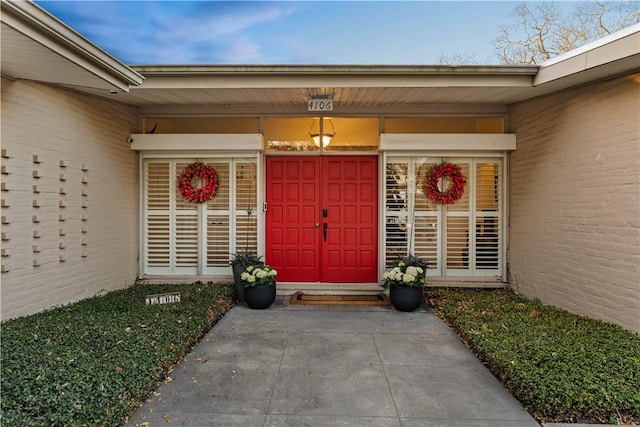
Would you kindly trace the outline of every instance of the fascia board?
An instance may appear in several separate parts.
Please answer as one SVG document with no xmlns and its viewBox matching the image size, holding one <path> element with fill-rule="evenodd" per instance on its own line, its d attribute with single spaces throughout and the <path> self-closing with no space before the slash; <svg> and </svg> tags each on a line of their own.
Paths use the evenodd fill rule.
<svg viewBox="0 0 640 427">
<path fill-rule="evenodd" d="M 462 66 L 440 65 L 435 66 L 423 65 L 131 65 L 132 68 L 146 76 L 166 76 L 177 75 L 181 76 L 246 75 L 264 76 L 269 75 L 289 76 L 296 75 L 316 76 L 333 75 L 356 75 L 361 76 L 368 75 L 387 76 L 410 75 L 535 75 L 539 67 L 538 65 L 472 65 Z"/>
<path fill-rule="evenodd" d="M 102 79 L 122 91 L 128 91 L 130 85 L 140 85 L 144 79 L 142 75 L 117 60 L 31 1 L 13 1 L 1 0 L 2 10 L 1 21 L 30 39 L 79 66 L 88 72 Z"/>
<path fill-rule="evenodd" d="M 620 73 L 620 67 L 615 66 L 616 63 L 625 63 L 636 64 L 636 68 L 640 70 L 640 23 L 623 31 L 563 55 L 541 64 L 539 72 L 534 80 L 534 87 L 600 67 L 610 67 L 612 76 Z M 598 78 L 606 77 L 598 73 Z"/>
<path fill-rule="evenodd" d="M 275 75 L 197 76 L 190 75 L 178 76 L 151 76 L 145 75 L 145 83 L 138 89 L 269 89 L 288 88 L 339 87 L 348 88 L 357 87 L 364 88 L 387 87 L 391 88 L 416 87 L 454 88 L 459 87 L 532 87 L 532 75 L 400 75 L 396 76 L 384 75 L 341 75 L 310 76 L 302 74 L 290 76 Z"/>
</svg>

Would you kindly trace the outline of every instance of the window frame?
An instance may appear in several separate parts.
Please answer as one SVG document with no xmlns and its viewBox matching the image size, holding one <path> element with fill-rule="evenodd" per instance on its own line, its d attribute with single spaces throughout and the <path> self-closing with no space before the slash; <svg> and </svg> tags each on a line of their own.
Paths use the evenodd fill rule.
<svg viewBox="0 0 640 427">
<path fill-rule="evenodd" d="M 208 232 L 207 223 L 208 217 L 215 213 L 220 214 L 228 213 L 229 245 L 229 257 L 239 249 L 239 238 L 236 234 L 238 218 L 246 214 L 246 210 L 235 207 L 237 195 L 232 189 L 237 189 L 237 166 L 244 164 L 255 165 L 255 182 L 251 198 L 254 202 L 253 212 L 255 235 L 251 237 L 253 250 L 259 253 L 263 247 L 263 237 L 261 231 L 263 227 L 263 217 L 260 213 L 263 187 L 260 181 L 262 166 L 260 152 L 216 153 L 208 153 L 194 154 L 145 154 L 140 156 L 140 240 L 139 271 L 141 277 L 170 275 L 175 276 L 184 275 L 195 276 L 227 276 L 232 273 L 227 263 L 208 267 Z M 177 208 L 177 201 L 180 196 L 176 184 L 179 173 L 176 164 L 188 164 L 197 161 L 206 163 L 225 162 L 229 163 L 229 198 L 226 209 L 209 209 L 207 202 L 194 204 L 194 209 L 181 210 Z M 169 260 L 166 266 L 153 266 L 148 264 L 148 219 L 150 211 L 147 206 L 147 168 L 150 163 L 169 163 L 169 207 L 167 211 L 169 218 Z M 176 217 L 188 213 L 196 217 L 197 227 L 197 266 L 181 267 L 176 264 Z"/>
<path fill-rule="evenodd" d="M 396 159 L 408 161 L 410 165 L 407 169 L 416 179 L 416 165 L 421 162 L 434 163 L 438 162 L 469 163 L 469 171 L 465 191 L 469 196 L 469 207 L 462 211 L 450 211 L 446 205 L 437 205 L 436 213 L 431 215 L 417 215 L 411 212 L 415 205 L 415 198 L 410 197 L 412 191 L 407 191 L 407 219 L 413 217 L 410 223 L 411 236 L 407 236 L 409 251 L 415 254 L 417 217 L 432 217 L 437 221 L 436 240 L 437 259 L 435 263 L 431 260 L 432 267 L 427 270 L 427 276 L 434 278 L 460 278 L 475 280 L 491 278 L 505 280 L 506 261 L 505 256 L 506 252 L 507 192 L 506 194 L 507 182 L 506 153 L 479 153 L 410 151 L 385 151 L 382 160 L 380 218 L 380 255 L 381 275 L 389 261 L 387 254 L 389 247 L 387 243 L 387 226 L 389 217 L 387 207 L 388 190 L 387 185 L 387 166 Z M 456 216 L 467 217 L 468 231 L 474 230 L 468 239 L 468 269 L 447 268 L 447 219 Z M 498 196 L 496 215 L 479 214 L 476 209 L 477 165 L 488 162 L 497 164 L 498 174 L 497 192 Z M 497 265 L 496 269 L 478 268 L 475 264 L 478 259 L 475 229 L 478 219 L 493 216 L 498 217 L 497 238 Z M 425 197 L 417 189 L 412 194 Z"/>
</svg>

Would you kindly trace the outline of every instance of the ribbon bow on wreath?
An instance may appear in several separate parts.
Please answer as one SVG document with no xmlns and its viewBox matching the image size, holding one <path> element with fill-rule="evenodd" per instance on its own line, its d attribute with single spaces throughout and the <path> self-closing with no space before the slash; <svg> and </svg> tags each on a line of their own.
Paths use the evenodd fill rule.
<svg viewBox="0 0 640 427">
<path fill-rule="evenodd" d="M 213 168 L 203 163 L 198 162 L 187 165 L 183 171 L 179 176 L 178 183 L 178 188 L 184 199 L 191 202 L 200 203 L 207 201 L 214 197 L 218 186 L 218 181 L 216 173 Z M 193 186 L 193 180 L 196 178 L 201 178 L 203 182 L 202 186 L 195 188 Z"/>
<path fill-rule="evenodd" d="M 429 198 L 438 204 L 452 204 L 462 196 L 466 182 L 465 178 L 462 174 L 460 167 L 454 164 L 447 163 L 433 166 L 429 171 L 427 177 L 426 190 Z M 451 186 L 445 191 L 440 186 L 442 177 L 447 178 L 451 181 Z"/>
</svg>

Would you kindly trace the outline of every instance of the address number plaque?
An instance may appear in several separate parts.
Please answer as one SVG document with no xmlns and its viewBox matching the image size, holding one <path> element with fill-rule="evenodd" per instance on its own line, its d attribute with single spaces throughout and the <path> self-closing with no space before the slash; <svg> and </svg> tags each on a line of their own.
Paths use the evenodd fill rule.
<svg viewBox="0 0 640 427">
<path fill-rule="evenodd" d="M 308 101 L 308 111 L 318 112 L 319 111 L 333 111 L 333 100 L 330 98 L 309 98 Z"/>
</svg>

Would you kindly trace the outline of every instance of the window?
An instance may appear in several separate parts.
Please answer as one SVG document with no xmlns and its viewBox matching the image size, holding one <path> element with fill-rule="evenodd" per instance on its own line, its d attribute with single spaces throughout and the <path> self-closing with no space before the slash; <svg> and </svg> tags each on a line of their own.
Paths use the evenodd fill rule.
<svg viewBox="0 0 640 427">
<path fill-rule="evenodd" d="M 295 118 L 265 118 L 264 150 L 268 152 L 293 152 L 315 154 L 322 152 L 342 153 L 355 152 L 376 152 L 379 147 L 379 120 L 375 118 L 321 117 L 299 117 Z M 322 118 L 322 135 L 320 131 L 320 124 Z"/>
<path fill-rule="evenodd" d="M 501 248 L 502 203 L 501 198 L 501 158 L 453 158 L 410 156 L 395 156 L 390 154 L 385 157 L 385 263 L 389 264 L 395 257 L 404 255 L 409 251 L 427 259 L 429 263 L 428 276 L 500 276 L 502 271 Z M 428 198 L 424 189 L 429 169 L 433 166 L 443 162 L 456 163 L 467 180 L 464 195 L 453 204 L 438 205 Z"/>
<path fill-rule="evenodd" d="M 144 162 L 144 223 L 143 274 L 185 274 L 224 275 L 229 274 L 229 254 L 241 249 L 257 250 L 257 166 L 255 158 L 224 158 L 220 159 L 149 159 Z M 187 165 L 196 161 L 204 161 L 216 171 L 219 182 L 215 197 L 204 203 L 193 203 L 185 201 L 177 189 L 177 178 Z"/>
</svg>

